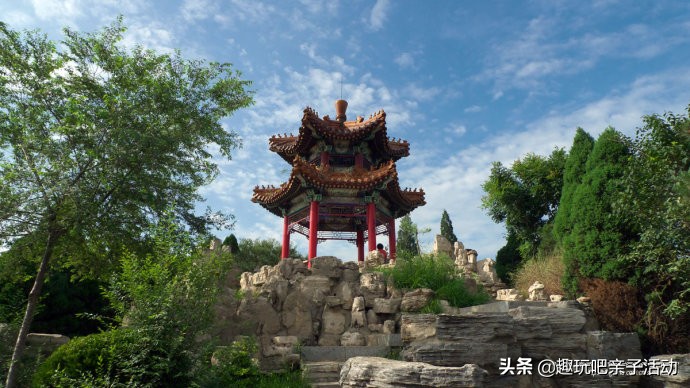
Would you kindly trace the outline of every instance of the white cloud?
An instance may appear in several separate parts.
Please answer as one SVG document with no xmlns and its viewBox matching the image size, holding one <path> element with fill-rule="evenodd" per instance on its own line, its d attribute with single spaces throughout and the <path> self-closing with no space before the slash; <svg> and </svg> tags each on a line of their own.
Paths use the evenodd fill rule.
<svg viewBox="0 0 690 388">
<path fill-rule="evenodd" d="M 156 22 L 151 22 L 144 25 L 139 23 L 131 24 L 125 34 L 123 40 L 123 44 L 128 47 L 133 47 L 138 45 L 164 53 L 172 53 L 174 50 L 174 33 L 165 26 Z"/>
<path fill-rule="evenodd" d="M 414 67 L 415 63 L 412 53 L 407 52 L 403 52 L 394 59 L 394 62 L 400 66 L 402 68 L 409 68 Z"/>
<path fill-rule="evenodd" d="M 464 112 L 467 113 L 473 113 L 480 112 L 482 109 L 483 108 L 477 105 L 473 105 L 464 109 Z"/>
<path fill-rule="evenodd" d="M 51 20 L 55 19 L 64 23 L 74 21 L 72 20 L 82 15 L 80 0 L 31 0 L 34 11 L 37 17 L 42 20 Z"/>
<path fill-rule="evenodd" d="M 387 13 L 389 4 L 389 0 L 377 0 L 371 11 L 369 18 L 369 24 L 371 28 L 375 31 L 379 30 L 382 28 L 387 16 Z"/>
<path fill-rule="evenodd" d="M 15 10 L 11 10 L 4 13 L 4 17 L 6 21 L 11 24 L 14 29 L 19 27 L 23 28 L 28 26 L 34 22 L 33 18 L 25 12 Z"/>
<path fill-rule="evenodd" d="M 204 20 L 219 13 L 218 4 L 212 0 L 185 0 L 181 8 L 182 17 L 187 21 L 191 21 Z"/>
<path fill-rule="evenodd" d="M 480 207 L 483 194 L 481 184 L 488 178 L 492 161 L 499 161 L 506 165 L 530 152 L 542 155 L 549 155 L 555 147 L 570 148 L 576 127 L 582 127 L 596 138 L 609 125 L 632 137 L 636 128 L 642 124 L 641 117 L 646 114 L 661 113 L 667 110 L 679 113 L 684 111 L 690 88 L 690 68 L 683 68 L 652 76 L 642 77 L 634 81 L 623 91 L 616 92 L 580 106 L 564 106 L 556 108 L 546 115 L 517 127 L 513 127 L 497 134 L 487 141 L 459 149 L 455 153 L 439 155 L 433 152 L 413 152 L 414 165 L 410 165 L 405 158 L 398 163 L 401 186 L 410 186 L 409 181 L 425 190 L 427 205 L 413 211 L 412 218 L 419 226 L 432 228 L 432 232 L 422 239 L 429 250 L 434 235 L 439 232 L 440 215 L 444 208 L 448 211 L 452 219 L 455 232 L 466 247 L 478 250 L 480 257 L 494 256 L 497 250 L 504 245 L 504 227 L 491 222 Z M 447 131 L 458 127 L 450 126 Z"/>
</svg>

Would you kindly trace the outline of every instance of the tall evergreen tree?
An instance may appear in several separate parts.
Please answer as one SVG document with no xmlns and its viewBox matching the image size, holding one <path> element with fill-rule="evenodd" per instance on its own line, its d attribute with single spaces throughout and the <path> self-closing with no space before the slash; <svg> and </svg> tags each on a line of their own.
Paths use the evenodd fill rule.
<svg viewBox="0 0 690 388">
<path fill-rule="evenodd" d="M 417 239 L 418 233 L 417 226 L 412 221 L 409 214 L 401 218 L 397 235 L 396 247 L 398 253 L 405 253 L 413 255 L 416 255 L 420 253 L 418 247 Z"/>
<path fill-rule="evenodd" d="M 223 240 L 223 245 L 228 246 L 230 253 L 235 254 L 239 252 L 239 246 L 238 241 L 235 235 L 231 234 Z"/>
<path fill-rule="evenodd" d="M 510 278 L 509 274 L 517 269 L 522 261 L 522 258 L 519 249 L 520 241 L 514 233 L 508 233 L 506 240 L 507 240 L 506 245 L 499 249 L 496 255 L 496 271 L 501 280 L 507 284 L 510 282 Z"/>
<path fill-rule="evenodd" d="M 572 230 L 571 213 L 573 197 L 576 189 L 581 182 L 585 174 L 587 160 L 594 146 L 595 141 L 588 133 L 581 128 L 577 128 L 573 143 L 565 163 L 563 178 L 563 183 L 560 200 L 554 222 L 554 235 L 560 244 L 568 233 Z"/>
<path fill-rule="evenodd" d="M 566 265 L 566 289 L 571 292 L 575 292 L 577 277 L 621 278 L 622 274 L 616 258 L 624 252 L 625 244 L 632 239 L 633 234 L 621 219 L 613 215 L 612 206 L 620 192 L 626 164 L 630 155 L 628 143 L 621 134 L 612 128 L 607 128 L 598 138 L 586 163 L 586 171 L 581 183 L 575 190 L 571 209 L 572 231 L 565 240 L 564 249 L 564 257 Z"/>
<path fill-rule="evenodd" d="M 441 235 L 447 239 L 453 245 L 458 239 L 454 233 L 453 228 L 452 222 L 450 219 L 449 215 L 444 208 L 442 215 L 440 225 L 440 231 Z"/>
</svg>

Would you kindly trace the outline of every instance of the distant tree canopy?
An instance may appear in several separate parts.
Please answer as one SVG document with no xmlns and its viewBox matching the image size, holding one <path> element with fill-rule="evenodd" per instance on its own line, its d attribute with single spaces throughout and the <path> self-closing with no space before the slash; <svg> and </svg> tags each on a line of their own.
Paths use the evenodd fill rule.
<svg viewBox="0 0 690 388">
<path fill-rule="evenodd" d="M 657 352 L 690 352 L 690 340 L 687 335 L 690 325 L 690 121 L 689 106 L 685 115 L 664 114 L 646 116 L 634 139 L 627 138 L 612 128 L 605 129 L 595 142 L 583 129 L 578 128 L 568 156 L 557 149 L 548 159 L 531 155 L 517 161 L 510 169 L 495 162 L 489 179 L 485 184 L 484 206 L 495 222 L 506 222 L 508 242 L 497 254 L 497 272 L 511 271 L 516 267 L 515 256 L 528 260 L 550 250 L 563 259 L 565 265 L 564 288 L 573 296 L 577 296 L 584 281 L 595 278 L 627 282 L 644 293 L 645 309 L 644 318 L 635 325 Z"/>
<path fill-rule="evenodd" d="M 240 239 L 237 252 L 233 254 L 233 260 L 234 266 L 240 269 L 244 272 L 249 271 L 255 271 L 264 265 L 274 266 L 279 262 L 282 248 L 282 244 L 274 239 Z M 298 252 L 294 246 L 290 246 L 290 258 L 306 259 L 306 257 Z"/>
<path fill-rule="evenodd" d="M 411 218 L 409 214 L 404 216 L 400 220 L 397 235 L 396 248 L 399 256 L 407 254 L 410 255 L 419 255 L 419 245 L 417 240 L 418 236 L 418 229 L 416 224 L 412 222 Z"/>
<path fill-rule="evenodd" d="M 225 238 L 222 244 L 222 245 L 227 246 L 230 252 L 230 253 L 235 254 L 239 252 L 239 245 L 237 239 L 234 234 L 231 234 Z"/>
<path fill-rule="evenodd" d="M 440 231 L 441 235 L 445 237 L 453 245 L 458 239 L 454 233 L 453 228 L 452 222 L 450 219 L 449 215 L 444 208 L 442 215 L 440 225 Z"/>
<path fill-rule="evenodd" d="M 567 155 L 563 149 L 556 149 L 547 157 L 530 154 L 521 159 L 516 160 L 510 168 L 504 166 L 499 162 L 494 162 L 488 179 L 482 186 L 486 194 L 482 199 L 482 206 L 495 222 L 505 222 L 507 231 L 520 243 L 518 249 L 524 258 L 534 256 L 538 251 L 542 238 L 541 229 L 547 224 L 552 222 L 560 199 L 563 180 L 563 173 Z"/>
<path fill-rule="evenodd" d="M 200 199 L 196 189 L 212 181 L 218 171 L 207 148 L 209 144 L 216 144 L 222 156 L 227 158 L 239 141 L 235 134 L 224 129 L 219 120 L 252 103 L 249 85 L 230 65 L 183 59 L 179 52 L 169 55 L 138 47 L 128 51 L 120 43 L 125 29 L 120 20 L 97 33 L 81 33 L 65 28 L 65 39 L 57 44 L 38 32 L 18 33 L 0 21 L 0 244 L 10 250 L 1 254 L 2 261 L 30 258 L 37 271 L 15 353 L 20 355 L 49 265 L 54 258 L 82 275 L 97 275 L 112 269 L 124 247 L 132 251 L 150 251 L 149 230 L 168 210 L 172 210 L 176 220 L 194 232 L 205 233 L 211 225 L 221 227 L 230 225 L 230 218 L 219 213 L 194 214 L 194 209 Z M 15 386 L 17 356 L 13 357 L 7 387 Z"/>
</svg>

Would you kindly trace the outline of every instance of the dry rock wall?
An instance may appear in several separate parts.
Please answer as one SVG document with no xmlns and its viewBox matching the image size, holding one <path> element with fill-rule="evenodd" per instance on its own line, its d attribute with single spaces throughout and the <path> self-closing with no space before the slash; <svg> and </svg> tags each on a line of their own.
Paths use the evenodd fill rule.
<svg viewBox="0 0 690 388">
<path fill-rule="evenodd" d="M 640 343 L 636 333 L 613 333 L 598 331 L 586 331 L 587 318 L 584 311 L 578 307 L 576 302 L 560 302 L 539 306 L 526 305 L 510 308 L 507 312 L 482 312 L 453 315 L 406 314 L 402 316 L 401 332 L 404 345 L 402 356 L 407 361 L 428 363 L 432 365 L 454 367 L 467 364 L 475 364 L 488 372 L 484 386 L 552 386 L 575 387 L 638 386 L 640 379 L 638 375 L 593 376 L 583 375 L 540 377 L 536 368 L 538 361 L 547 359 L 554 360 L 641 359 Z M 514 364 L 518 358 L 530 358 L 533 368 L 530 375 L 509 373 L 501 373 L 501 360 L 511 359 Z"/>
<path fill-rule="evenodd" d="M 308 346 L 401 346 L 399 331 L 402 306 L 407 311 L 415 311 L 424 306 L 429 295 L 423 291 L 407 295 L 388 284 L 381 273 L 365 271 L 354 262 L 343 262 L 334 257 L 326 256 L 312 259 L 312 268 L 308 269 L 300 259 L 282 259 L 275 267 L 264 266 L 256 273 L 245 273 L 241 275 L 239 293 L 229 289 L 225 290 L 216 312 L 220 323 L 215 334 L 224 342 L 229 342 L 238 334 L 258 336 L 261 346 L 262 364 L 268 369 L 279 368 L 286 360 L 292 358 L 285 347 L 276 347 L 276 343 L 297 343 Z"/>
</svg>

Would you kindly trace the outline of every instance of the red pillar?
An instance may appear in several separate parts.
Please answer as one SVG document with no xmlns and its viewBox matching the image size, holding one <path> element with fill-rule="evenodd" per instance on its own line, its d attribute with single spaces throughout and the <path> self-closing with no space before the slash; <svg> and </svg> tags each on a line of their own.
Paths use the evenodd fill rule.
<svg viewBox="0 0 690 388">
<path fill-rule="evenodd" d="M 396 220 L 392 219 L 388 222 L 389 244 L 389 257 L 390 261 L 394 262 L 396 259 L 396 240 L 395 221 Z"/>
<path fill-rule="evenodd" d="M 286 214 L 284 217 L 283 234 L 282 246 L 281 259 L 285 259 L 289 257 L 289 246 L 290 242 L 289 233 L 289 218 Z"/>
<path fill-rule="evenodd" d="M 327 166 L 329 163 L 329 153 L 325 151 L 322 151 L 320 157 L 320 165 L 323 167 Z"/>
<path fill-rule="evenodd" d="M 363 155 L 360 153 L 356 153 L 355 156 L 355 166 L 358 167 L 363 167 Z"/>
<path fill-rule="evenodd" d="M 311 268 L 311 259 L 316 257 L 317 247 L 318 222 L 319 218 L 318 213 L 318 201 L 311 201 L 310 205 L 309 232 L 309 239 L 308 262 L 308 268 Z"/>
<path fill-rule="evenodd" d="M 375 204 L 372 202 L 367 204 L 367 214 L 368 236 L 368 251 L 376 250 L 376 218 L 375 211 L 376 213 Z"/>
<path fill-rule="evenodd" d="M 356 243 L 358 251 L 358 262 L 363 262 L 364 260 L 364 245 L 363 232 L 362 230 L 358 230 L 357 232 L 356 230 Z"/>
</svg>

